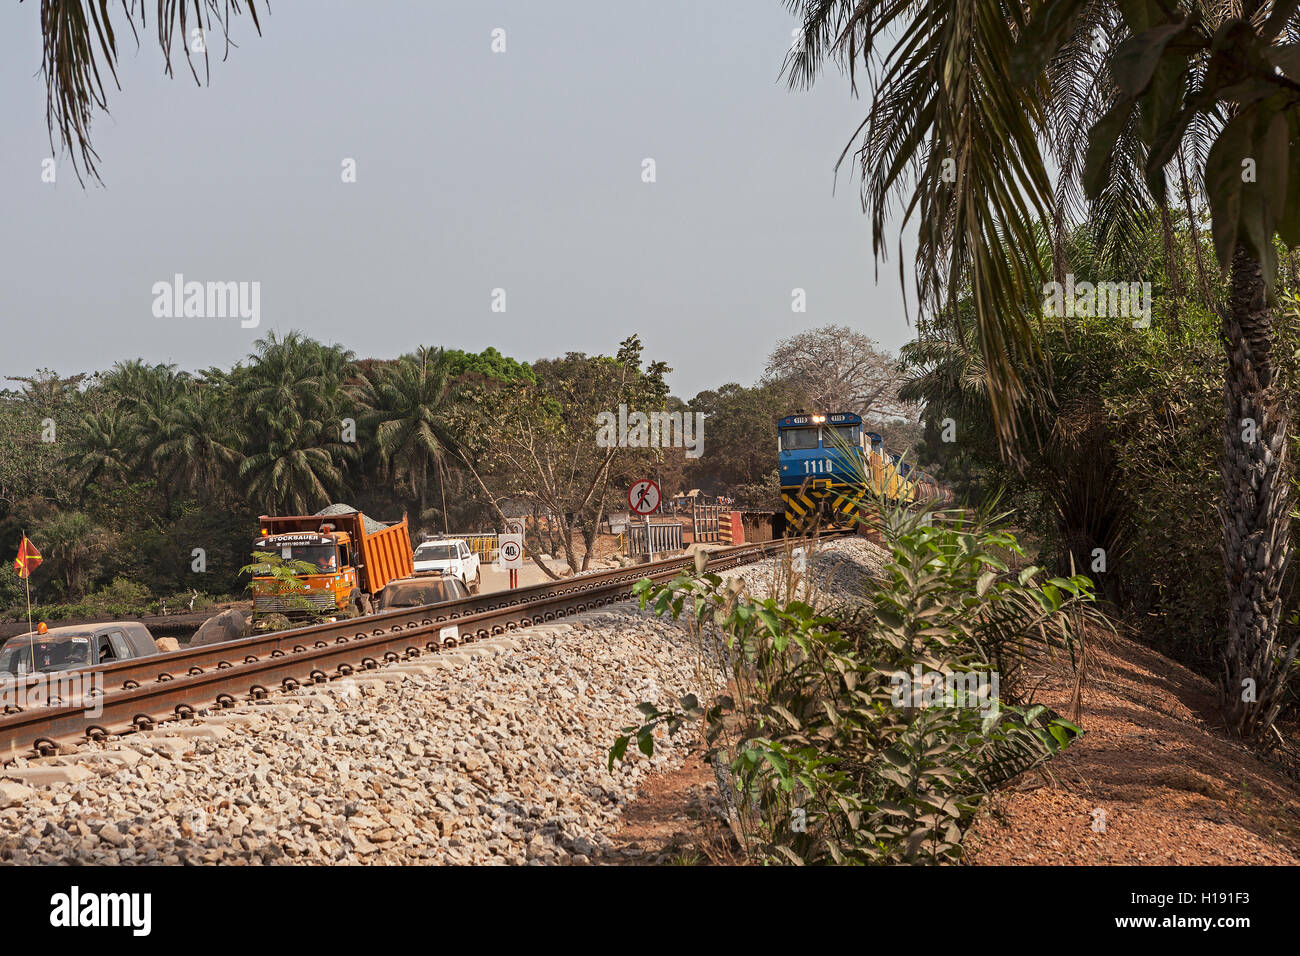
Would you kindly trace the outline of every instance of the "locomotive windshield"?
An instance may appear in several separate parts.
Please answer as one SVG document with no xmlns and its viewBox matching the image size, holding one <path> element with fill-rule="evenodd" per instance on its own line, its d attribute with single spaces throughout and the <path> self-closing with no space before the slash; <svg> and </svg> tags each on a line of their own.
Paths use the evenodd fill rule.
<svg viewBox="0 0 1300 956">
<path fill-rule="evenodd" d="M 781 435 L 781 450 L 785 451 L 814 449 L 818 447 L 818 436 L 819 430 L 815 428 L 793 428 L 782 430 Z"/>
<path fill-rule="evenodd" d="M 845 445 L 851 449 L 860 447 L 861 426 L 855 425 L 840 425 L 830 426 L 830 431 L 835 434 L 826 436 L 826 447 L 835 448 Z"/>
</svg>

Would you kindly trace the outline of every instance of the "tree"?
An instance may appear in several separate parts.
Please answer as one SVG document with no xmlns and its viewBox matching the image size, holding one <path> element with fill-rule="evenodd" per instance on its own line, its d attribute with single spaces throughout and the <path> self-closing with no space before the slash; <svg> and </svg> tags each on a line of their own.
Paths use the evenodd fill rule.
<svg viewBox="0 0 1300 956">
<path fill-rule="evenodd" d="M 897 391 L 902 382 L 896 359 L 878 348 L 872 338 L 843 326 L 829 325 L 780 340 L 769 355 L 763 378 L 765 384 L 780 382 L 787 386 L 803 409 L 858 413 L 864 417 L 907 417 L 912 413 L 898 400 Z"/>
<path fill-rule="evenodd" d="M 448 448 L 453 444 L 451 417 L 459 395 L 451 389 L 452 365 L 449 356 L 443 350 L 422 346 L 413 354 L 401 357 L 395 364 L 378 367 L 370 386 L 370 396 L 365 400 L 371 409 L 363 418 L 364 425 L 373 431 L 380 455 L 391 473 L 403 475 L 418 503 L 420 516 L 426 512 L 428 477 L 433 470 L 441 473 Z M 444 504 L 443 515 L 445 529 L 446 517 Z"/>
<path fill-rule="evenodd" d="M 131 470 L 128 452 L 130 437 L 129 425 L 124 416 L 115 408 L 86 413 L 78 424 L 67 462 L 80 487 L 82 498 L 91 485 L 98 482 L 125 479 Z"/>
<path fill-rule="evenodd" d="M 236 472 L 243 459 L 238 447 L 245 439 L 222 396 L 211 386 L 195 384 L 170 412 L 162 438 L 153 449 L 151 458 L 154 469 L 179 490 L 215 498 L 227 484 L 226 478 Z"/>
<path fill-rule="evenodd" d="M 564 558 L 573 573 L 588 567 L 599 528 L 612 504 L 635 472 L 637 476 L 655 460 L 660 451 L 599 444 L 597 418 L 601 412 L 616 412 L 620 404 L 643 411 L 663 409 L 668 392 L 663 378 L 670 369 L 660 361 L 641 366 L 642 344 L 634 335 L 623 341 L 615 357 L 569 353 L 566 357 L 532 363 L 536 384 L 516 383 L 513 387 L 485 389 L 466 408 L 459 426 L 464 439 L 457 453 L 500 520 L 505 521 L 504 503 L 524 504 L 535 515 L 529 544 L 536 564 L 553 579 L 559 575 L 538 557 L 539 547 Z"/>
<path fill-rule="evenodd" d="M 803 41 L 787 64 L 792 84 L 811 83 L 827 58 L 848 66 L 851 78 L 866 63 L 878 79 L 857 152 L 864 206 L 872 218 L 874 252 L 881 255 L 884 225 L 896 198 L 920 227 L 915 263 L 923 307 L 942 317 L 964 292 L 972 296 L 974 338 L 986 364 L 994 422 L 1005 445 L 1016 440 L 1015 405 L 1028 397 L 1018 368 L 1039 352 L 1033 330 L 1042 282 L 1065 271 L 1056 247 L 1049 245 L 1047 269 L 1040 237 L 1060 234 L 1071 189 L 1082 187 L 1092 213 L 1138 171 L 1162 211 L 1167 205 L 1167 174 L 1188 165 L 1210 204 L 1214 244 L 1221 269 L 1231 272 L 1230 292 L 1221 314 L 1227 364 L 1224 383 L 1222 527 L 1230 611 L 1219 692 L 1227 723 L 1239 735 L 1255 738 L 1271 727 L 1281 705 L 1282 684 L 1300 645 L 1278 646 L 1279 588 L 1288 562 L 1287 423 L 1275 396 L 1271 296 L 1276 270 L 1275 235 L 1294 246 L 1300 239 L 1300 64 L 1294 43 L 1300 28 L 1294 0 L 1211 7 L 1191 2 L 1038 0 L 1025 6 L 980 0 L 973 7 L 948 0 L 925 0 L 918 6 L 854 0 L 789 0 L 803 19 Z M 1063 186 L 1053 193 L 1043 145 L 1054 143 Z"/>
<path fill-rule="evenodd" d="M 718 389 L 700 392 L 690 401 L 691 410 L 706 414 L 707 453 L 687 463 L 686 474 L 691 485 L 715 493 L 729 493 L 742 486 L 767 486 L 771 475 L 776 471 L 776 422 L 801 408 L 795 388 L 783 379 L 776 379 L 749 389 L 731 382 Z M 778 482 L 775 502 L 769 501 L 767 506 L 774 507 L 780 502 Z"/>
<path fill-rule="evenodd" d="M 52 145 L 57 130 L 60 141 L 70 154 L 80 181 L 83 169 L 98 181 L 98 155 L 91 144 L 90 127 L 95 110 L 108 111 L 103 77 L 106 73 L 117 84 L 116 64 L 118 57 L 116 38 L 124 21 L 137 38 L 135 22 L 137 11 L 141 30 L 147 27 L 147 3 L 122 4 L 120 13 L 102 0 L 41 0 L 41 28 L 43 39 L 42 71 L 47 93 L 47 121 Z M 191 75 L 199 82 L 192 55 L 191 28 L 202 31 L 204 72 L 208 69 L 207 49 L 216 47 L 220 36 L 227 56 L 230 48 L 229 29 L 231 18 L 244 12 L 240 0 L 158 0 L 154 21 L 167 75 L 172 75 L 172 41 L 177 32 Z M 247 11 L 260 35 L 256 0 L 247 0 Z"/>
<path fill-rule="evenodd" d="M 32 535 L 63 580 L 68 598 L 78 598 L 84 594 L 91 567 L 111 546 L 111 536 L 94 523 L 89 516 L 80 512 L 66 511 L 57 514 Z"/>
<path fill-rule="evenodd" d="M 493 347 L 488 347 L 480 353 L 470 353 L 454 349 L 443 350 L 449 374 L 454 379 L 462 379 L 508 383 L 519 381 L 535 382 L 535 377 L 527 364 L 503 355 Z"/>
<path fill-rule="evenodd" d="M 336 345 L 326 346 L 293 331 L 279 337 L 274 331 L 257 341 L 249 364 L 232 375 L 236 407 L 241 408 L 250 436 L 237 472 L 245 494 L 261 508 L 306 513 L 324 506 L 345 488 L 343 466 L 358 456 L 355 446 L 343 443 L 343 411 L 351 411 L 355 386 L 348 384 L 352 368 L 352 354 Z"/>
</svg>

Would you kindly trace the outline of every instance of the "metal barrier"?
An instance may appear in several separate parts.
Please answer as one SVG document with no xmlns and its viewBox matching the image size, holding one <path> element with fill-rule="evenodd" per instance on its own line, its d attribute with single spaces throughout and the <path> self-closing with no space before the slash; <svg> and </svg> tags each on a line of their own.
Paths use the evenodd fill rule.
<svg viewBox="0 0 1300 956">
<path fill-rule="evenodd" d="M 452 535 L 448 537 L 460 537 L 482 562 L 489 563 L 495 560 L 498 544 L 498 534 L 490 534 L 460 535 Z"/>
<path fill-rule="evenodd" d="M 694 503 L 692 510 L 692 538 L 693 542 L 714 543 L 720 542 L 719 518 L 721 510 L 718 505 L 713 505 Z"/>
<path fill-rule="evenodd" d="M 683 526 L 676 522 L 650 523 L 650 541 L 655 553 L 683 550 Z M 640 555 L 647 554 L 646 539 L 646 526 L 644 522 L 630 524 L 628 530 L 627 553 L 631 555 Z"/>
</svg>

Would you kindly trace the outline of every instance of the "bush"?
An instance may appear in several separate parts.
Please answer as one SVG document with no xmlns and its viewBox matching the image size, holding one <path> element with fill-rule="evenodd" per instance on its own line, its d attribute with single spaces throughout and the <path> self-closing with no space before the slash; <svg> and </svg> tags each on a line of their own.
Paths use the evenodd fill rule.
<svg viewBox="0 0 1300 956">
<path fill-rule="evenodd" d="M 662 725 L 671 733 L 697 722 L 713 753 L 727 765 L 736 826 L 748 857 L 755 862 L 836 863 L 954 862 L 960 857 L 962 833 L 982 795 L 1063 749 L 1080 731 L 1075 725 L 1028 701 L 1022 670 L 1030 656 L 1060 651 L 1079 661 L 1083 622 L 1097 618 L 1087 577 L 1050 578 L 1037 566 L 1015 571 L 1005 559 L 1022 555 L 1017 539 L 986 518 L 969 524 L 956 514 L 891 512 L 883 520 L 890 557 L 884 579 L 864 604 L 819 611 L 806 601 L 756 600 L 714 574 L 683 575 L 660 589 L 643 580 L 636 591 L 661 614 L 680 615 L 691 599 L 689 619 L 706 647 L 716 654 L 735 697 L 719 693 L 706 705 L 690 694 L 666 710 L 650 702 L 640 706 L 646 722 L 626 729 L 610 749 L 609 765 L 623 758 L 633 738 L 643 753 L 653 754 L 655 729 Z M 957 683 L 956 675 L 976 675 L 972 683 Z"/>
<path fill-rule="evenodd" d="M 96 613 L 104 613 L 112 617 L 118 617 L 143 614 L 147 611 L 152 599 L 151 591 L 146 587 L 122 576 L 118 576 L 108 585 L 90 594 L 82 603 L 96 609 Z"/>
</svg>

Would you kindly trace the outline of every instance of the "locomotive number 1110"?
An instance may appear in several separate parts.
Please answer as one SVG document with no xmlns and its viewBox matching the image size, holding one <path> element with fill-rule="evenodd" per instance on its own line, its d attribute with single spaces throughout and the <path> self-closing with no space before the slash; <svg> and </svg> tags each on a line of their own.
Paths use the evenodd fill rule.
<svg viewBox="0 0 1300 956">
<path fill-rule="evenodd" d="M 804 474 L 828 474 L 832 473 L 833 463 L 832 459 L 807 459 L 803 461 L 804 470 Z"/>
</svg>

